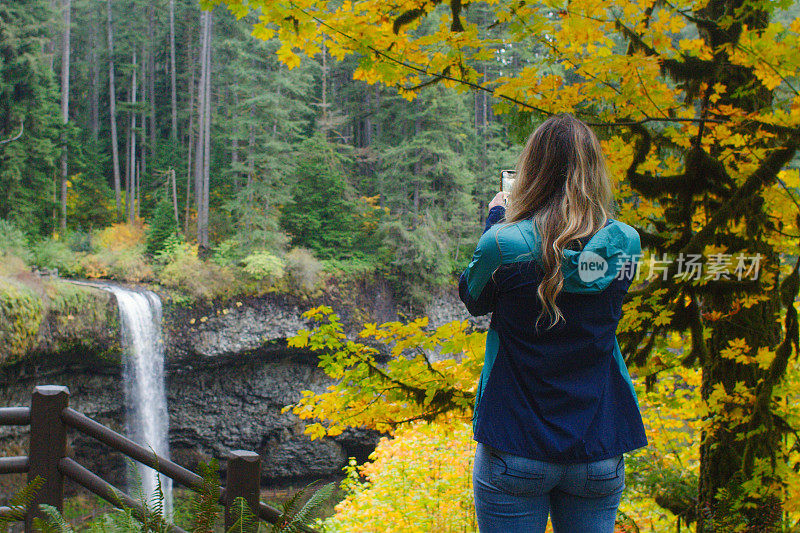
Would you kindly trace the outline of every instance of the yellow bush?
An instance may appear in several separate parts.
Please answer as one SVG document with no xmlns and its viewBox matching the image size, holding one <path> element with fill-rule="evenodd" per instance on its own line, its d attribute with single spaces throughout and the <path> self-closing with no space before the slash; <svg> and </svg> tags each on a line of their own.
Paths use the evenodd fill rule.
<svg viewBox="0 0 800 533">
<path fill-rule="evenodd" d="M 165 286 L 187 294 L 197 300 L 210 300 L 227 295 L 236 290 L 235 277 L 231 269 L 209 262 L 201 260 L 198 256 L 198 246 L 186 243 L 181 243 L 172 248 L 167 257 L 168 261 L 161 270 L 159 274 L 159 280 Z"/>
<path fill-rule="evenodd" d="M 141 249 L 132 249 L 113 252 L 107 252 L 110 265 L 110 269 L 109 274 L 111 278 L 122 281 L 136 282 L 145 281 L 153 279 L 153 272 L 152 268 L 146 261 Z"/>
<path fill-rule="evenodd" d="M 106 261 L 97 254 L 86 254 L 80 261 L 85 277 L 93 279 L 109 277 L 110 266 Z"/>
<path fill-rule="evenodd" d="M 117 223 L 97 232 L 93 240 L 94 248 L 116 251 L 128 250 L 140 246 L 144 247 L 146 240 L 145 226 L 139 224 Z"/>
<path fill-rule="evenodd" d="M 343 484 L 348 495 L 336 508 L 336 514 L 325 521 L 323 526 L 326 533 L 341 533 L 357 531 L 365 533 L 464 533 L 477 531 L 471 478 L 475 444 L 472 438 L 472 428 L 470 422 L 454 421 L 450 423 L 419 423 L 398 431 L 393 439 L 383 438 L 371 457 L 372 461 L 359 468 L 351 463 L 347 478 Z M 367 478 L 364 483 L 358 481 L 358 471 Z"/>
</svg>

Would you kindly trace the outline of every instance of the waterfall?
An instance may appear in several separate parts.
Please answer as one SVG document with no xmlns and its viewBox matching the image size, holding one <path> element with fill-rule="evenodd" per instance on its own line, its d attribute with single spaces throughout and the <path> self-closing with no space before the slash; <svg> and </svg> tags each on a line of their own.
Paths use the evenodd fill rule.
<svg viewBox="0 0 800 533">
<path fill-rule="evenodd" d="M 123 370 L 127 436 L 144 447 L 150 449 L 162 458 L 169 459 L 168 416 L 164 378 L 164 352 L 161 330 L 162 311 L 160 298 L 151 291 L 135 291 L 110 285 L 104 287 L 115 295 L 119 306 L 125 355 Z M 149 506 L 156 489 L 159 478 L 164 496 L 164 517 L 170 517 L 172 510 L 172 480 L 156 471 L 137 462 L 136 467 L 138 475 L 128 482 L 135 498 L 140 487 Z"/>
</svg>

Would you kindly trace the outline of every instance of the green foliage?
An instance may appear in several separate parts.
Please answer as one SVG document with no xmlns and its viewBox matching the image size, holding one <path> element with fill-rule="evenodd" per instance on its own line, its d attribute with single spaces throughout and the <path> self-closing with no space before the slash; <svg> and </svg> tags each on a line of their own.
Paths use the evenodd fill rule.
<svg viewBox="0 0 800 533">
<path fill-rule="evenodd" d="M 300 503 L 317 482 L 313 482 L 295 493 L 292 497 L 283 504 L 282 513 L 276 524 L 268 525 L 268 533 L 300 533 L 301 527 L 309 524 L 315 519 L 318 512 L 330 499 L 335 489 L 335 483 L 329 483 L 314 491 L 310 498 L 300 507 Z"/>
<path fill-rule="evenodd" d="M 23 520 L 27 509 L 31 504 L 36 492 L 40 489 L 44 482 L 44 478 L 37 476 L 11 497 L 6 505 L 10 509 L 10 513 L 5 516 L 0 517 L 0 531 L 4 532 L 8 530 L 9 526 L 14 523 Z"/>
<path fill-rule="evenodd" d="M 184 240 L 180 234 L 176 233 L 170 233 L 163 241 L 159 249 L 154 253 L 153 258 L 157 264 L 166 264 L 173 261 L 181 255 L 188 253 L 193 249 L 191 245 Z"/>
<path fill-rule="evenodd" d="M 87 172 L 80 172 L 69 176 L 68 187 L 67 218 L 71 228 L 79 228 L 86 230 L 105 227 L 113 223 L 115 218 L 114 205 L 114 192 L 109 186 L 104 175 L 98 173 L 98 169 L 102 164 L 102 156 L 98 151 L 99 147 L 92 141 L 90 145 L 92 154 L 85 154 L 91 167 Z M 72 149 L 73 156 L 77 155 L 76 150 Z M 73 164 L 77 163 L 73 157 Z"/>
<path fill-rule="evenodd" d="M 168 239 L 175 238 L 178 234 L 178 229 L 175 221 L 173 207 L 168 201 L 162 200 L 157 204 L 155 209 L 149 222 L 149 227 L 147 233 L 146 251 L 148 254 L 155 255 L 162 251 Z"/>
<path fill-rule="evenodd" d="M 222 266 L 234 266 L 239 264 L 244 259 L 246 255 L 243 251 L 243 245 L 236 239 L 226 239 L 213 248 L 213 258 L 214 262 Z"/>
<path fill-rule="evenodd" d="M 53 75 L 44 53 L 44 43 L 51 38 L 49 22 L 53 12 L 48 0 L 17 0 L 0 3 L 0 140 L 14 139 L 22 129 L 20 137 L 0 145 L 0 199 L 0 218 L 13 220 L 33 234 L 43 234 L 52 230 L 52 189 L 57 157 L 61 153 L 57 143 L 60 130 L 58 122 L 58 92 L 53 82 Z"/>
<path fill-rule="evenodd" d="M 333 145 L 318 137 L 314 137 L 303 143 L 300 149 L 299 160 L 293 173 L 294 183 L 292 200 L 285 205 L 281 217 L 281 225 L 292 237 L 292 244 L 312 249 L 322 259 L 334 258 L 342 259 L 353 255 L 353 248 L 355 241 L 355 203 L 347 198 L 351 195 L 347 186 L 342 167 L 342 158 Z"/>
<path fill-rule="evenodd" d="M 42 533 L 74 533 L 72 526 L 65 520 L 57 508 L 46 504 L 40 504 L 39 507 L 45 516 L 44 518 L 38 517 L 34 518 L 34 528 Z"/>
<path fill-rule="evenodd" d="M 284 273 L 284 262 L 278 257 L 264 250 L 251 253 L 243 260 L 244 271 L 257 280 L 266 280 L 271 281 L 281 277 Z"/>
<path fill-rule="evenodd" d="M 52 238 L 42 240 L 36 243 L 32 246 L 33 264 L 39 268 L 56 269 L 61 277 L 79 277 L 83 275 L 83 268 L 80 261 L 80 256 L 76 254 L 72 251 L 66 242 Z"/>
<path fill-rule="evenodd" d="M 135 490 L 138 494 L 138 502 L 144 511 L 143 521 L 136 520 L 137 512 L 119 501 L 113 503 L 118 507 L 92 520 L 87 526 L 90 533 L 166 533 L 173 529 L 173 524 L 164 514 L 164 496 L 159 482 L 153 495 L 148 500 L 141 492 L 141 478 L 135 477 Z M 213 459 L 206 463 L 200 463 L 199 468 L 202 480 L 195 489 L 186 518 L 192 533 L 215 533 L 220 531 L 221 506 L 217 503 L 221 494 L 218 460 Z M 317 486 L 314 482 L 298 491 L 284 503 L 280 517 L 275 524 L 266 524 L 266 532 L 271 533 L 299 533 L 302 526 L 309 525 L 332 496 L 336 484 L 331 483 L 311 492 Z M 235 522 L 224 533 L 258 533 L 264 524 L 243 498 L 236 498 L 229 510 Z M 44 533 L 73 533 L 73 529 L 58 510 L 50 506 L 41 506 L 45 516 L 35 522 L 36 528 Z M 33 483 L 17 495 L 10 504 L 14 509 L 19 508 L 21 517 L 32 493 L 41 485 Z M 0 528 L 6 524 L 0 519 Z"/>
<path fill-rule="evenodd" d="M 386 246 L 393 251 L 393 258 L 389 264 L 388 276 L 394 283 L 401 300 L 416 306 L 421 306 L 428 302 L 432 289 L 441 286 L 448 281 L 451 270 L 450 255 L 450 247 L 446 237 L 440 230 L 440 220 L 427 216 L 415 227 L 410 228 L 398 219 L 386 224 L 383 228 Z"/>
<path fill-rule="evenodd" d="M 13 256 L 27 262 L 32 258 L 29 248 L 26 235 L 12 222 L 0 218 L 0 258 L 4 259 Z"/>
<path fill-rule="evenodd" d="M 259 528 L 259 522 L 258 518 L 253 512 L 245 499 L 241 497 L 234 498 L 232 507 L 229 511 L 235 519 L 233 524 L 228 528 L 227 533 L 256 533 Z"/>
<path fill-rule="evenodd" d="M 202 480 L 201 484 L 192 502 L 192 529 L 194 533 L 214 533 L 214 526 L 216 522 L 218 514 L 217 509 L 217 501 L 221 492 L 219 477 L 218 472 L 219 467 L 217 459 L 213 459 L 207 463 L 201 463 L 199 467 Z"/>
<path fill-rule="evenodd" d="M 320 279 L 324 266 L 310 251 L 302 248 L 293 248 L 284 256 L 285 266 L 285 277 L 290 287 L 295 287 L 310 290 L 316 286 Z"/>
</svg>

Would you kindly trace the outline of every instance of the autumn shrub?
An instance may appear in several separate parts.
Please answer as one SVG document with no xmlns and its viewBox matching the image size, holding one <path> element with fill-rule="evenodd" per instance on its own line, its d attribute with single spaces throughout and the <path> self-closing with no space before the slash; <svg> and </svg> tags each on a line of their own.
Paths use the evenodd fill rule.
<svg viewBox="0 0 800 533">
<path fill-rule="evenodd" d="M 145 245 L 146 239 L 146 235 L 145 228 L 140 225 L 125 223 L 117 223 L 96 232 L 93 239 L 93 246 L 95 250 L 100 249 L 115 251 L 130 249 Z"/>
<path fill-rule="evenodd" d="M 234 273 L 230 268 L 221 266 L 209 261 L 203 261 L 198 255 L 198 246 L 192 244 L 181 242 L 167 248 L 168 252 L 160 256 L 165 263 L 158 273 L 158 278 L 161 284 L 186 295 L 195 300 L 203 300 L 207 301 L 217 298 L 231 295 L 236 291 L 238 286 Z"/>
<path fill-rule="evenodd" d="M 282 277 L 284 273 L 285 263 L 277 256 L 265 250 L 260 250 L 251 253 L 244 258 L 243 263 L 244 271 L 254 279 L 260 281 L 272 281 Z"/>
<path fill-rule="evenodd" d="M 119 223 L 95 232 L 92 237 L 91 252 L 80 256 L 80 263 L 83 275 L 89 278 L 109 278 L 120 281 L 139 282 L 153 279 L 154 274 L 145 257 L 145 245 L 146 233 L 143 227 L 135 224 Z"/>
<path fill-rule="evenodd" d="M 322 523 L 325 533 L 348 533 L 353 531 L 399 533 L 465 533 L 477 531 L 471 478 L 475 444 L 472 438 L 472 426 L 467 420 L 441 424 L 417 423 L 397 432 L 393 438 L 382 438 L 368 462 L 359 467 L 351 460 L 343 486 L 347 493 L 346 498 L 335 507 L 336 514 Z"/>
<path fill-rule="evenodd" d="M 110 265 L 106 259 L 95 253 L 89 253 L 81 257 L 80 260 L 82 270 L 85 277 L 91 279 L 99 279 L 109 277 L 110 271 Z"/>
<path fill-rule="evenodd" d="M 113 279 L 121 281 L 138 282 L 152 280 L 154 275 L 152 267 L 148 264 L 141 249 L 133 249 L 117 252 L 108 252 L 100 255 L 108 258 L 109 268 L 109 277 Z"/>
<path fill-rule="evenodd" d="M 319 281 L 324 268 L 323 263 L 316 258 L 309 250 L 300 247 L 291 249 L 284 257 L 285 265 L 285 277 L 290 286 L 307 290 L 313 289 Z"/>
</svg>

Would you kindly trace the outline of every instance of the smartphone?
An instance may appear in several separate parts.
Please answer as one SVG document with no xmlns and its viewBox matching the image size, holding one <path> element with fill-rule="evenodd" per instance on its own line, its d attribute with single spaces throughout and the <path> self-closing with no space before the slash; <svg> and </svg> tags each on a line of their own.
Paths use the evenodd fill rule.
<svg viewBox="0 0 800 533">
<path fill-rule="evenodd" d="M 510 193 L 514 183 L 516 176 L 516 170 L 501 170 L 501 191 Z"/>
</svg>

